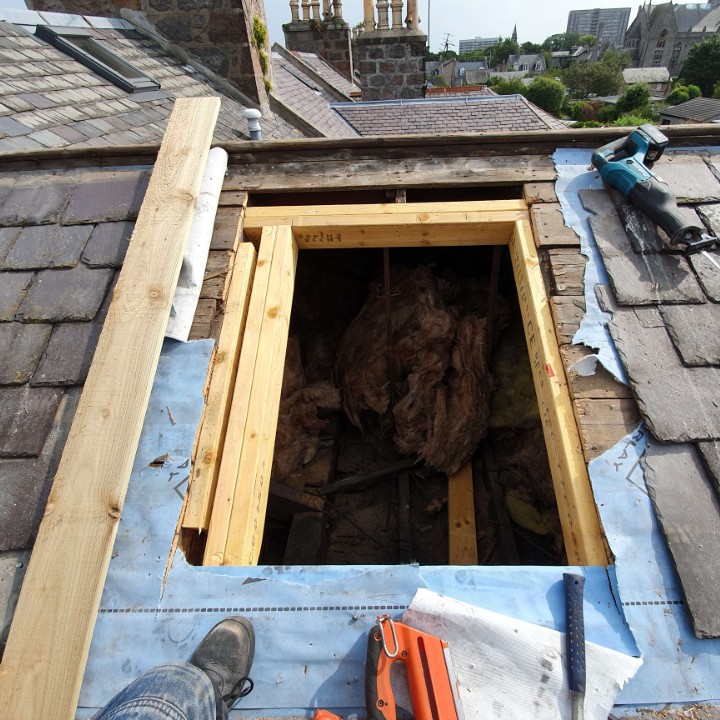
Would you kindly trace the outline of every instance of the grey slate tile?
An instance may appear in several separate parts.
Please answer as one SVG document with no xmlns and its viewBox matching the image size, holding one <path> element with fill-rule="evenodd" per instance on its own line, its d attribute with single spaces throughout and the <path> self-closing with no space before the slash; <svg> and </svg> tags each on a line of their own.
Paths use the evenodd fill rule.
<svg viewBox="0 0 720 720">
<path fill-rule="evenodd" d="M 681 203 L 691 203 L 716 200 L 720 200 L 720 185 L 702 157 L 695 155 L 685 155 L 673 153 L 667 153 L 654 165 L 653 170 L 662 180 L 666 181 Z"/>
<path fill-rule="evenodd" d="M 53 225 L 41 226 L 25 227 L 6 256 L 4 262 L 0 264 L 1 268 L 18 270 L 52 268 L 70 268 L 77 264 L 93 229 L 94 225 L 63 226 Z"/>
<path fill-rule="evenodd" d="M 84 384 L 103 324 L 96 322 L 85 322 L 83 323 L 62 323 L 55 326 L 44 354 L 31 382 L 32 386 L 59 386 Z"/>
<path fill-rule="evenodd" d="M 0 321 L 10 321 L 14 319 L 16 313 L 26 296 L 28 287 L 34 275 L 32 272 L 0 272 Z"/>
<path fill-rule="evenodd" d="M 46 503 L 78 402 L 80 395 L 80 388 L 71 388 L 65 392 L 52 422 L 50 431 L 43 445 L 40 457 L 33 459 L 0 460 L 0 547 L 0 551 L 29 548 L 34 540 Z"/>
<path fill-rule="evenodd" d="M 2 551 L 0 558 L 0 653 L 4 652 L 11 621 L 13 616 L 29 557 L 29 553 L 24 550 Z"/>
<path fill-rule="evenodd" d="M 689 261 L 697 275 L 701 286 L 708 298 L 715 302 L 720 302 L 720 270 L 703 254 L 697 253 L 690 256 Z M 712 250 L 710 253 L 716 263 L 720 265 L 720 250 Z"/>
<path fill-rule="evenodd" d="M 96 225 L 85 248 L 82 258 L 85 263 L 92 267 L 121 267 L 134 227 L 134 222 L 124 221 L 123 222 L 101 223 Z"/>
<path fill-rule="evenodd" d="M 616 296 L 620 305 L 645 305 L 662 303 L 705 303 L 705 297 L 685 257 L 678 255 L 662 253 L 637 253 L 632 249 L 609 194 L 604 190 L 580 190 L 580 197 L 584 207 L 591 213 L 590 223 Z"/>
<path fill-rule="evenodd" d="M 0 228 L 0 265 L 13 245 L 23 229 L 19 227 L 9 227 L 5 228 Z"/>
<path fill-rule="evenodd" d="M 719 497 L 720 495 L 720 441 L 715 440 L 711 441 L 702 441 L 697 443 L 697 447 L 704 464 L 706 470 L 709 474 Z"/>
<path fill-rule="evenodd" d="M 21 185 L 13 187 L 0 207 L 0 225 L 6 226 L 19 225 L 39 225 L 57 222 L 67 203 L 73 188 L 72 183 L 48 181 L 32 185 Z"/>
<path fill-rule="evenodd" d="M 56 322 L 93 320 L 104 298 L 107 288 L 113 276 L 113 271 L 106 269 L 91 269 L 80 263 L 75 268 L 69 269 L 43 270 L 37 273 L 16 315 L 16 319 L 30 322 L 45 321 Z"/>
<path fill-rule="evenodd" d="M 650 441 L 642 462 L 647 486 L 658 519 L 666 536 L 671 554 L 680 579 L 695 635 L 700 638 L 720 637 L 720 529 L 720 501 L 702 465 L 695 447 L 691 444 L 665 446 Z"/>
<path fill-rule="evenodd" d="M 712 303 L 708 303 L 701 305 L 685 305 L 663 306 L 659 308 L 670 336 L 685 365 L 694 366 L 720 365 L 720 305 Z"/>
<path fill-rule="evenodd" d="M 627 308 L 617 306 L 607 288 L 598 285 L 596 291 L 603 307 L 614 313 L 608 327 L 628 376 L 642 415 L 655 437 L 664 442 L 685 442 L 703 440 L 720 439 L 720 403 L 717 398 L 716 388 L 720 387 L 720 367 L 684 367 L 673 345 L 658 310 L 644 307 Z"/>
<path fill-rule="evenodd" d="M 0 132 L 12 137 L 28 134 L 32 130 L 24 125 L 9 117 L 0 117 Z"/>
<path fill-rule="evenodd" d="M 55 415 L 63 390 L 58 388 L 32 388 L 27 385 L 17 387 L 0 387 L 0 458 L 17 457 L 37 457 L 41 452 Z"/>
<path fill-rule="evenodd" d="M 67 224 L 80 223 L 121 221 L 136 218 L 149 180 L 148 173 L 141 171 L 126 171 L 128 172 L 105 173 L 91 181 L 85 181 L 77 184 L 63 217 L 63 222 Z"/>
<path fill-rule="evenodd" d="M 28 324 L 16 322 L 0 323 L 0 385 L 12 385 L 26 383 L 34 372 L 47 345 L 53 327 L 48 324 Z"/>
</svg>

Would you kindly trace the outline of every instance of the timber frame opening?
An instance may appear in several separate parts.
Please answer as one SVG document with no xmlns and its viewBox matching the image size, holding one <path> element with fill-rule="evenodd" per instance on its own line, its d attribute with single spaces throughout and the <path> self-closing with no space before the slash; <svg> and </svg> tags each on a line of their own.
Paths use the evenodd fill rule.
<svg viewBox="0 0 720 720">
<path fill-rule="evenodd" d="M 539 263 L 526 202 L 518 200 L 495 201 L 266 207 L 248 207 L 243 228 L 247 240 L 240 268 L 234 271 L 230 301 L 236 305 L 228 318 L 228 333 L 221 334 L 218 349 L 222 367 L 214 392 L 215 373 L 209 383 L 207 411 L 196 440 L 192 480 L 182 523 L 184 529 L 207 533 L 203 565 L 253 565 L 258 563 L 269 491 L 270 477 L 298 250 L 340 248 L 404 248 L 415 247 L 508 246 L 515 281 L 568 561 L 580 565 L 606 565 L 608 560 Z M 257 262 L 252 247 L 258 246 Z M 237 333 L 243 337 L 240 349 Z"/>
</svg>

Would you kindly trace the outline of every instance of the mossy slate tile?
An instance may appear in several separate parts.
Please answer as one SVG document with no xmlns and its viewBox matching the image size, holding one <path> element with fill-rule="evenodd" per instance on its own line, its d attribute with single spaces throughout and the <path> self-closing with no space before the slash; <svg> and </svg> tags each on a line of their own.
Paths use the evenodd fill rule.
<svg viewBox="0 0 720 720">
<path fill-rule="evenodd" d="M 0 324 L 0 385 L 13 385 L 26 383 L 35 371 L 46 347 L 52 330 L 52 325 L 35 323 L 29 324 L 10 322 Z"/>
<path fill-rule="evenodd" d="M 55 225 L 47 226 L 39 225 L 24 228 L 0 266 L 6 269 L 20 270 L 54 268 L 71 268 L 77 264 L 93 229 L 94 225 L 62 226 Z"/>
<path fill-rule="evenodd" d="M 61 388 L 32 388 L 27 385 L 17 387 L 0 387 L 0 458 L 25 457 L 37 457 L 41 452 L 63 393 Z"/>
<path fill-rule="evenodd" d="M 92 267 L 120 267 L 124 259 L 134 227 L 134 222 L 122 221 L 124 222 L 100 223 L 96 225 L 85 248 L 82 258 L 85 263 Z"/>
<path fill-rule="evenodd" d="M 91 269 L 81 263 L 74 268 L 66 269 L 43 270 L 38 272 L 27 290 L 27 294 L 16 314 L 16 319 L 28 322 L 48 321 L 53 322 L 92 320 L 103 302 L 108 286 L 114 274 L 111 269 Z"/>
<path fill-rule="evenodd" d="M 31 272 L 9 272 L 0 272 L 0 321 L 6 322 L 14 319 L 16 313 L 26 296 L 28 287 L 35 273 Z"/>
<path fill-rule="evenodd" d="M 17 226 L 50 224 L 57 222 L 66 206 L 71 194 L 73 185 L 69 183 L 62 183 L 47 181 L 38 184 L 17 186 L 12 188 L 0 206 L 0 226 Z"/>
<path fill-rule="evenodd" d="M 42 358 L 30 383 L 34 386 L 65 386 L 80 385 L 85 381 L 102 327 L 100 322 L 85 322 L 83 323 L 62 323 L 55 326 Z"/>
<path fill-rule="evenodd" d="M 76 185 L 62 219 L 64 224 L 88 223 L 121 221 L 136 218 L 143 199 L 149 178 L 148 173 L 143 171 L 124 171 L 126 172 L 107 173 L 93 180 L 84 180 Z"/>
</svg>

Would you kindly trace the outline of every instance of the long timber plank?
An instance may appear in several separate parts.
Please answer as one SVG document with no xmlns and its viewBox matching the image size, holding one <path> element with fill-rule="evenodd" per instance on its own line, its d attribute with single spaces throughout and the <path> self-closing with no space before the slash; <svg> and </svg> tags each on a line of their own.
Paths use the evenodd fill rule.
<svg viewBox="0 0 720 720">
<path fill-rule="evenodd" d="M 267 298 L 267 309 L 262 319 L 256 366 L 249 402 L 236 488 L 233 499 L 227 540 L 223 556 L 223 565 L 257 565 L 262 541 L 278 418 L 296 270 L 298 249 L 288 225 L 265 230 L 276 235 L 276 249 L 271 267 Z"/>
<path fill-rule="evenodd" d="M 238 367 L 241 344 L 247 318 L 251 287 L 255 269 L 256 255 L 254 247 L 249 243 L 242 243 L 238 247 L 234 262 L 222 327 L 211 365 L 212 370 L 206 400 L 205 412 L 193 455 L 190 486 L 182 524 L 185 528 L 207 530 L 218 476 L 221 456 L 230 413 L 230 405 Z"/>
<path fill-rule="evenodd" d="M 230 407 L 228 423 L 219 468 L 203 560 L 203 565 L 222 565 L 230 524 L 230 520 L 241 459 L 243 438 L 247 420 L 251 389 L 257 365 L 260 335 L 263 318 L 270 308 L 267 304 L 270 273 L 276 248 L 276 233 L 268 228 L 261 239 L 252 290 L 250 296 L 247 319 Z"/>
<path fill-rule="evenodd" d="M 608 561 L 598 514 L 591 488 L 569 390 L 561 358 L 530 224 L 527 219 L 517 223 L 510 251 L 536 391 L 565 544 L 569 562 L 584 565 L 605 565 Z"/>
<path fill-rule="evenodd" d="M 468 463 L 452 475 L 448 476 L 448 537 L 449 565 L 478 565 L 478 557 L 475 516 L 472 463 Z"/>
<path fill-rule="evenodd" d="M 219 98 L 179 99 L 175 104 L 138 219 L 53 485 L 19 599 L 0 670 L 0 704 L 4 720 L 26 720 L 34 717 L 61 720 L 73 719 L 98 608 L 172 302 L 220 103 Z"/>
</svg>

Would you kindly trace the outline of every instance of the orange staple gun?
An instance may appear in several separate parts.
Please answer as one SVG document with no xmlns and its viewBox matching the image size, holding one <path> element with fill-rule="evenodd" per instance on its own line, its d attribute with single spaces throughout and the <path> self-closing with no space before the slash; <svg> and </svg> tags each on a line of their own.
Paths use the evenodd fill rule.
<svg viewBox="0 0 720 720">
<path fill-rule="evenodd" d="M 456 679 L 447 643 L 435 636 L 421 632 L 399 622 L 395 622 L 387 615 L 378 616 L 377 624 L 369 634 L 366 666 L 365 687 L 366 709 L 370 720 L 396 720 L 396 707 L 390 680 L 390 672 L 393 663 L 398 660 L 405 664 L 415 720 L 464 720 Z"/>
</svg>

